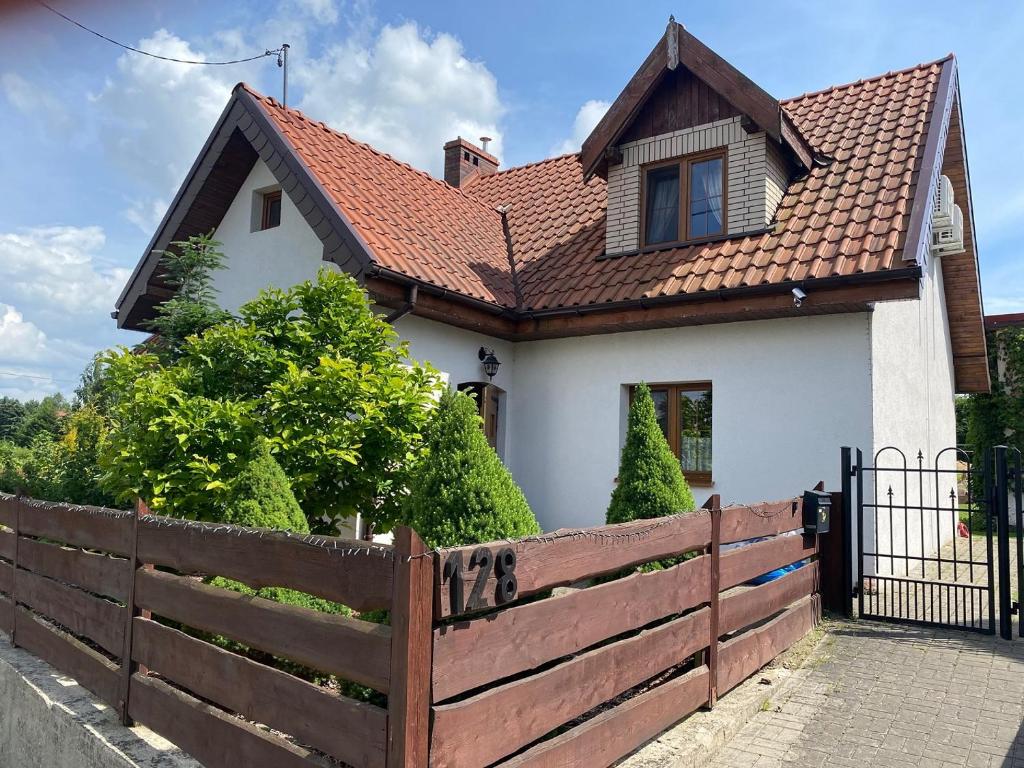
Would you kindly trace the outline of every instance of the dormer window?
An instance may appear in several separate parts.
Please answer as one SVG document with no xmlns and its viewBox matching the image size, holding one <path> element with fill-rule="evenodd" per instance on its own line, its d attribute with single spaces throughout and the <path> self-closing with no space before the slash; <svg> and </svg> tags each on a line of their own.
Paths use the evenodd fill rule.
<svg viewBox="0 0 1024 768">
<path fill-rule="evenodd" d="M 645 246 L 668 244 L 706 238 L 724 234 L 726 217 L 725 202 L 726 177 L 724 150 L 689 156 L 647 166 L 643 170 L 643 222 L 642 241 Z"/>
</svg>

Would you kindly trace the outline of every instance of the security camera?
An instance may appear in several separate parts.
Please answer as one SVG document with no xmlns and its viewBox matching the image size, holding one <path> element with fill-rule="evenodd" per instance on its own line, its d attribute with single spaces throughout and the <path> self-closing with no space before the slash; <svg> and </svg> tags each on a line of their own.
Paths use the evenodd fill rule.
<svg viewBox="0 0 1024 768">
<path fill-rule="evenodd" d="M 798 287 L 792 288 L 792 292 L 794 299 L 794 305 L 798 308 L 802 306 L 803 301 L 807 298 L 807 294 L 803 290 Z"/>
</svg>

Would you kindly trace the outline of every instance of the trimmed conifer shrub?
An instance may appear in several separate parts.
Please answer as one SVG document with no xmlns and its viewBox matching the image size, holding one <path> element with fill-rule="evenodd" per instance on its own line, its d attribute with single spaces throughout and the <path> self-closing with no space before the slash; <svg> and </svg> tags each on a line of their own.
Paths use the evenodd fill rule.
<svg viewBox="0 0 1024 768">
<path fill-rule="evenodd" d="M 626 441 L 621 454 L 618 484 L 613 491 L 606 518 L 609 524 L 666 516 L 694 510 L 696 506 L 692 493 L 682 473 L 680 466 L 656 420 L 654 405 L 649 388 L 643 383 L 636 387 L 629 413 Z"/>
<path fill-rule="evenodd" d="M 403 521 L 414 528 L 430 547 L 443 547 L 485 542 L 501 538 L 515 538 L 540 533 L 539 525 L 522 492 L 501 460 L 488 443 L 481 428 L 481 420 L 474 399 L 463 393 L 446 389 L 433 413 L 426 432 L 427 453 L 413 473 L 409 494 L 404 505 Z"/>
<path fill-rule="evenodd" d="M 271 453 L 267 442 L 261 440 L 252 458 L 240 472 L 234 484 L 232 496 L 224 512 L 224 521 L 231 524 L 304 533 L 309 533 L 308 522 L 296 499 L 286 474 Z"/>
</svg>

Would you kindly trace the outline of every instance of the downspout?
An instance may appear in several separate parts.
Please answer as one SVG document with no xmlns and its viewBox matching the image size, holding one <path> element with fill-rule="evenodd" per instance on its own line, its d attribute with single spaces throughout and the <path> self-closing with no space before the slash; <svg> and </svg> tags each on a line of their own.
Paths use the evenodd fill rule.
<svg viewBox="0 0 1024 768">
<path fill-rule="evenodd" d="M 393 324 L 402 318 L 414 311 L 418 297 L 418 284 L 413 284 L 408 286 L 407 301 L 399 308 L 386 317 L 385 321 L 389 324 Z"/>
</svg>

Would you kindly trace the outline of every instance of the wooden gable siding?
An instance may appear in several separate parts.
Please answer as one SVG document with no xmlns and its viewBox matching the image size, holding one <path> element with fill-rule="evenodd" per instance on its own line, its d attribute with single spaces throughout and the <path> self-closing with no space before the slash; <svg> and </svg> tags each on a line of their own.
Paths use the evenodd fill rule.
<svg viewBox="0 0 1024 768">
<path fill-rule="evenodd" d="M 687 68 L 680 66 L 673 72 L 667 72 L 620 138 L 620 143 L 627 143 L 683 129 L 707 124 L 723 119 L 740 115 L 740 111 Z"/>
<path fill-rule="evenodd" d="M 941 173 L 950 179 L 954 192 L 954 199 L 963 211 L 964 229 L 964 253 L 940 256 L 955 373 L 955 388 L 958 393 L 990 392 L 990 380 L 974 228 L 973 208 L 970 196 L 969 177 L 963 130 L 960 100 L 957 92 L 951 112 Z"/>
</svg>

